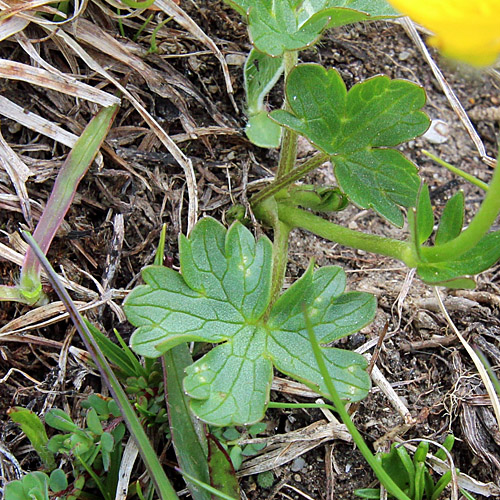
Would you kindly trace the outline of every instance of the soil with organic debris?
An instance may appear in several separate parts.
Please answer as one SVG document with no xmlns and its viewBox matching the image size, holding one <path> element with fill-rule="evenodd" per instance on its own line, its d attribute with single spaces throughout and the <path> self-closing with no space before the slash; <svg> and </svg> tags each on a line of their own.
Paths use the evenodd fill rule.
<svg viewBox="0 0 500 500">
<path fill-rule="evenodd" d="M 338 264 L 347 271 L 348 289 L 372 292 L 379 300 L 376 321 L 342 344 L 356 350 L 371 341 L 371 353 L 379 337 L 385 335 L 376 364 L 399 398 L 399 411 L 376 385 L 354 414 L 355 423 L 369 444 L 386 451 L 392 442 L 422 438 L 441 443 L 450 431 L 458 438 L 452 454 L 456 466 L 491 492 L 490 498 L 500 498 L 500 435 L 484 388 L 472 362 L 440 311 L 434 293 L 397 261 L 333 244 L 300 231 L 292 232 L 287 284 L 294 282 L 314 258 L 318 266 Z M 238 14 L 219 0 L 180 5 L 221 50 L 229 66 L 238 114 L 233 107 L 219 60 L 185 28 L 170 20 L 157 34 L 158 54 L 148 53 L 152 30 L 163 17 L 153 10 L 153 22 L 132 42 L 142 23 L 140 17 L 123 18 L 123 34 L 117 22 L 90 1 L 79 23 L 110 35 L 152 71 L 147 74 L 76 35 L 77 29 L 67 29 L 97 62 L 122 81 L 193 162 L 201 216 L 209 215 L 225 222 L 225 210 L 248 197 L 258 180 L 272 175 L 279 153 L 254 147 L 244 137 L 243 63 L 250 47 L 245 27 Z M 177 236 L 186 230 L 189 205 L 185 172 L 125 98 L 101 156 L 83 180 L 68 215 L 48 254 L 55 268 L 76 284 L 72 298 L 87 306 L 85 315 L 105 333 L 117 328 L 126 340 L 132 331 L 119 308 L 125 293 L 140 281 L 140 269 L 153 261 L 162 224 L 167 227 L 166 262 L 177 269 L 178 262 Z M 439 214 L 449 198 L 461 188 L 465 191 L 467 219 L 472 218 L 482 199 L 482 192 L 433 162 L 422 153 L 423 148 L 487 182 L 492 172 L 485 155 L 496 158 L 500 99 L 500 74 L 453 66 L 433 54 L 458 100 L 462 103 L 485 148 L 485 154 L 476 147 L 422 55 L 398 22 L 377 22 L 329 31 L 317 46 L 300 54 L 301 60 L 338 68 L 348 87 L 377 74 L 414 81 L 426 88 L 428 99 L 425 109 L 437 127 L 435 131 L 400 148 L 417 164 L 430 189 L 433 206 Z M 70 345 L 83 348 L 61 308 L 50 312 L 46 306 L 34 309 L 4 301 L 0 309 L 0 471 L 3 482 L 17 477 L 10 453 L 27 472 L 40 465 L 19 428 L 7 419 L 8 407 L 25 406 L 39 413 L 56 406 L 79 416 L 81 400 L 91 392 L 108 393 L 93 370 L 68 350 Z M 277 466 L 263 454 L 242 465 L 242 489 L 248 499 L 353 499 L 355 488 L 375 487 L 374 475 L 352 443 L 317 436 L 311 430 L 310 449 L 306 453 L 290 452 L 284 440 L 275 463 L 287 462 Z M 0 168 L 0 243 L 22 254 L 24 246 L 17 232 L 20 227 L 34 228 L 69 148 L 2 116 L 1 135 L 31 171 L 27 186 L 33 220 L 27 221 L 7 171 Z M 500 362 L 500 267 L 495 267 L 478 277 L 475 291 L 440 291 L 455 326 L 497 366 Z M 86 101 L 19 80 L 0 79 L 0 95 L 78 135 L 98 108 Z M 31 23 L 23 32 L 43 59 L 62 72 L 113 93 L 113 88 L 72 53 L 61 51 L 62 41 Z M 267 411 L 265 436 L 284 434 L 327 421 L 333 416 L 316 409 L 272 410 Z M 373 212 L 350 207 L 331 217 L 350 228 L 402 239 L 408 231 L 390 226 Z M 0 43 L 1 58 L 37 65 L 23 49 L 22 39 L 12 37 Z M 20 268 L 1 250 L 0 273 L 3 284 L 15 283 Z M 315 399 L 292 394 L 284 381 L 283 390 L 272 391 L 272 401 L 311 402 Z M 249 472 L 272 470 L 275 482 L 264 489 Z M 327 165 L 309 177 L 313 182 L 334 183 L 331 167 Z M 311 146 L 304 140 L 298 149 L 301 158 L 311 154 Z M 279 92 L 271 95 L 269 106 L 279 106 Z M 169 468 L 175 460 L 172 450 L 165 451 Z M 171 468 L 177 489 L 184 486 Z M 50 301 L 58 300 L 48 286 Z"/>
</svg>

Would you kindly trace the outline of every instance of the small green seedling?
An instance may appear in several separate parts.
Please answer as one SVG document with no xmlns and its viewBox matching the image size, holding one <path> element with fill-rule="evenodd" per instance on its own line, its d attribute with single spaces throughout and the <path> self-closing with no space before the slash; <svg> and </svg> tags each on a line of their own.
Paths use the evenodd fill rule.
<svg viewBox="0 0 500 500">
<path fill-rule="evenodd" d="M 80 428 L 63 410 L 52 409 L 44 416 L 46 425 L 61 432 L 48 439 L 44 426 L 38 416 L 26 409 L 19 408 L 9 411 L 11 419 L 19 423 L 45 465 L 52 470 L 50 477 L 40 472 L 30 473 L 20 481 L 15 481 L 7 484 L 5 498 L 11 500 L 45 499 L 49 489 L 65 500 L 77 500 L 83 491 L 91 492 L 97 488 L 105 500 L 114 498 L 118 477 L 118 473 L 122 450 L 122 440 L 125 433 L 125 427 L 122 421 L 119 408 L 111 398 L 102 398 L 94 394 L 81 404 L 88 409 L 86 416 L 86 427 Z M 69 482 L 63 470 L 54 468 L 54 458 L 63 454 L 71 459 L 73 480 Z M 34 496 L 30 496 L 29 491 L 33 491 Z"/>
<path fill-rule="evenodd" d="M 228 453 L 234 468 L 236 471 L 240 468 L 244 458 L 253 456 L 260 452 L 265 447 L 265 443 L 252 443 L 242 446 L 238 442 L 247 437 L 255 438 L 259 434 L 265 431 L 267 427 L 265 423 L 260 422 L 249 427 L 241 430 L 235 427 L 221 427 L 212 429 L 212 433 L 219 441 L 219 442 Z"/>
<path fill-rule="evenodd" d="M 405 494 L 412 500 L 439 500 L 452 478 L 451 470 L 446 471 L 436 482 L 431 474 L 426 462 L 429 449 L 429 443 L 422 440 L 419 444 L 412 460 L 404 446 L 393 444 L 390 452 L 381 454 L 377 457 L 385 471 Z M 354 492 L 358 497 L 368 499 L 380 499 L 380 489 L 361 489 Z M 451 451 L 455 439 L 453 435 L 448 435 L 443 444 L 446 450 Z M 439 449 L 434 457 L 446 461 L 446 454 L 443 449 Z M 394 498 L 390 494 L 388 498 Z"/>
<path fill-rule="evenodd" d="M 100 147 L 111 127 L 119 108 L 117 104 L 103 109 L 91 120 L 67 157 L 57 177 L 52 191 L 46 206 L 34 232 L 34 237 L 41 249 L 46 254 L 71 205 L 80 182 L 91 165 Z M 19 283 L 12 286 L 0 285 L 0 301 L 15 301 L 32 305 L 44 299 L 41 281 L 41 265 L 32 249 L 28 248 L 23 263 Z"/>
<path fill-rule="evenodd" d="M 68 489 L 68 483 L 65 473 L 60 469 L 55 469 L 49 476 L 43 472 L 38 471 L 32 472 L 26 475 L 20 480 L 11 481 L 5 486 L 4 495 L 4 500 L 49 500 L 54 497 L 65 498 L 72 498 L 61 493 Z"/>
</svg>

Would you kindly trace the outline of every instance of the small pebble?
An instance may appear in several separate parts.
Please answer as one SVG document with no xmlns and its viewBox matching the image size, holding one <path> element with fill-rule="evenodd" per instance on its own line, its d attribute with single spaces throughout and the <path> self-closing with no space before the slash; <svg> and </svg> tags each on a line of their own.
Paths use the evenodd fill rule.
<svg viewBox="0 0 500 500">
<path fill-rule="evenodd" d="M 302 470 L 306 464 L 305 460 L 301 457 L 297 457 L 293 462 L 291 466 L 291 470 L 294 472 L 298 472 Z"/>
<path fill-rule="evenodd" d="M 246 55 L 237 53 L 226 54 L 226 63 L 230 66 L 243 66 L 245 63 L 246 59 Z"/>
<path fill-rule="evenodd" d="M 404 50 L 398 56 L 400 61 L 404 61 L 411 57 L 411 52 Z"/>
<path fill-rule="evenodd" d="M 441 120 L 437 119 L 432 121 L 428 130 L 422 137 L 428 141 L 433 144 L 441 144 L 447 141 L 449 137 L 449 127 L 447 123 Z"/>
<path fill-rule="evenodd" d="M 301 476 L 299 475 L 301 474 L 294 474 L 293 477 L 294 481 L 297 481 L 295 482 L 300 483 L 302 480 Z"/>
</svg>

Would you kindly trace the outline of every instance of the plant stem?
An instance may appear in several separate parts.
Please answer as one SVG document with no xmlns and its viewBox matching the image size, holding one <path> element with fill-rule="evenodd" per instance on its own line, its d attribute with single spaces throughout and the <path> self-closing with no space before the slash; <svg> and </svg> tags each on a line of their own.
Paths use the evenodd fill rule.
<svg viewBox="0 0 500 500">
<path fill-rule="evenodd" d="M 270 197 L 273 196 L 286 187 L 304 177 L 307 173 L 316 169 L 328 160 L 329 156 L 324 153 L 318 153 L 300 165 L 291 170 L 289 173 L 279 178 L 261 190 L 252 197 L 250 201 L 252 205 L 256 205 L 261 202 Z"/>
<path fill-rule="evenodd" d="M 274 232 L 273 243 L 273 253 L 272 251 L 273 264 L 271 290 L 271 300 L 268 312 L 271 306 L 278 297 L 283 286 L 288 258 L 288 239 L 290 228 L 279 220 L 275 211 L 276 206 L 274 200 L 269 195 L 260 199 L 271 202 L 272 207 L 265 209 L 262 203 L 263 213 L 262 221 L 266 218 L 271 223 Z M 294 131 L 284 128 L 282 134 L 279 164 L 277 168 L 276 177 L 278 181 L 292 170 L 295 165 L 297 149 L 297 135 Z M 287 77 L 298 61 L 298 53 L 295 51 L 285 51 L 284 56 L 284 65 L 285 87 Z M 284 106 L 284 110 L 290 110 L 285 91 Z"/>
<path fill-rule="evenodd" d="M 488 184 L 478 179 L 474 176 L 467 173 L 445 161 L 431 153 L 425 150 L 422 150 L 422 153 L 430 158 L 442 166 L 446 168 L 455 174 L 463 178 L 471 183 L 487 192 L 489 188 Z"/>
<path fill-rule="evenodd" d="M 261 203 L 255 206 L 254 211 L 255 216 L 266 224 L 272 227 L 274 232 L 273 239 L 272 260 L 273 264 L 272 268 L 271 289 L 271 300 L 267 311 L 269 312 L 276 299 L 278 298 L 283 285 L 288 259 L 288 238 L 291 227 L 279 220 L 278 215 L 277 203 L 274 198 L 267 198 Z"/>
<path fill-rule="evenodd" d="M 476 246 L 481 239 L 489 230 L 494 223 L 500 212 L 500 159 L 492 177 L 492 179 L 485 197 L 478 211 L 466 229 L 458 236 L 454 239 L 444 244 L 431 247 L 421 247 L 422 257 L 429 262 L 437 262 L 449 260 L 451 258 L 457 258 Z"/>
<path fill-rule="evenodd" d="M 273 261 L 270 305 L 274 304 L 278 297 L 283 286 L 288 258 L 288 242 L 290 229 L 287 225 L 280 221 L 274 226 L 273 248 L 272 253 Z"/>
<path fill-rule="evenodd" d="M 337 412 L 346 426 L 354 441 L 365 459 L 388 492 L 400 500 L 411 500 L 397 485 L 383 468 L 381 464 L 372 453 L 361 435 L 352 421 L 331 379 L 322 354 L 320 345 L 317 340 L 309 317 L 305 305 L 303 310 L 310 341 L 319 370 L 322 375 L 330 397 L 334 405 Z"/>
<path fill-rule="evenodd" d="M 326 239 L 346 246 L 379 254 L 394 258 L 402 261 L 409 267 L 416 267 L 418 261 L 413 249 L 409 243 L 397 240 L 355 231 L 326 220 L 309 212 L 285 203 L 278 203 L 278 216 L 280 220 L 285 223 L 291 228 L 301 228 Z"/>
<path fill-rule="evenodd" d="M 282 137 L 279 163 L 276 175 L 276 179 L 279 179 L 292 170 L 295 164 L 297 149 L 297 133 L 284 127 Z M 283 58 L 284 58 L 284 66 L 285 86 L 286 84 L 286 80 L 290 72 L 295 66 L 298 60 L 298 53 L 295 51 L 285 51 Z M 284 107 L 285 110 L 290 111 L 290 107 L 285 94 Z"/>
</svg>

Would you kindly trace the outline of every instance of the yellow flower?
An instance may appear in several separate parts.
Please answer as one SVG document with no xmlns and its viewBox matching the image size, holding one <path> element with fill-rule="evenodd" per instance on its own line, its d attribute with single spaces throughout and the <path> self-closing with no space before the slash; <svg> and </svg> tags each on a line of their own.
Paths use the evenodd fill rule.
<svg viewBox="0 0 500 500">
<path fill-rule="evenodd" d="M 476 66 L 484 66 L 494 63 L 500 52 L 500 0 L 388 0 L 394 7 L 420 24 L 432 31 L 435 35 L 429 39 L 429 43 L 439 49 L 446 56 L 469 63 Z"/>
</svg>

